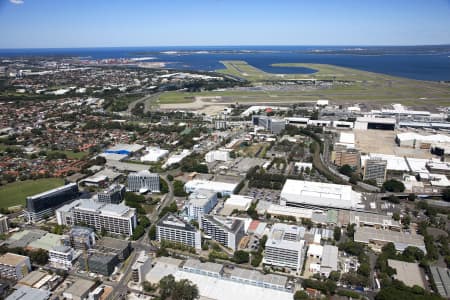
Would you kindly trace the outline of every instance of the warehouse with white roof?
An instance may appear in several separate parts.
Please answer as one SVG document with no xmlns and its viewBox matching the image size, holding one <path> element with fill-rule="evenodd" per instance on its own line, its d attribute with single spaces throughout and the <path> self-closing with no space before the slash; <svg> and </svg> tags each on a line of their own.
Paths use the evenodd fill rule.
<svg viewBox="0 0 450 300">
<path fill-rule="evenodd" d="M 303 207 L 321 207 L 345 209 L 363 209 L 364 205 L 361 202 L 361 194 L 352 190 L 351 185 L 342 185 L 317 182 L 309 182 L 305 181 L 288 179 L 283 187 L 280 196 L 280 206 Z"/>
</svg>

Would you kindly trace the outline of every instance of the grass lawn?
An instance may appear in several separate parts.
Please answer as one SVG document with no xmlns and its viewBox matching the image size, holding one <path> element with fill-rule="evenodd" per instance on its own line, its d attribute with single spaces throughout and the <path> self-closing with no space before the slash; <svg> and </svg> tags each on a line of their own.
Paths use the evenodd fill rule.
<svg viewBox="0 0 450 300">
<path fill-rule="evenodd" d="M 248 64 L 244 61 L 222 61 L 225 67 L 217 72 L 233 75 L 250 81 L 254 83 L 266 81 L 297 80 L 313 79 L 346 82 L 346 83 L 335 84 L 327 88 L 290 90 L 249 90 L 212 91 L 193 93 L 171 91 L 162 93 L 156 103 L 161 104 L 194 102 L 195 96 L 212 97 L 220 97 L 214 100 L 202 99 L 204 103 L 218 104 L 245 103 L 296 103 L 321 99 L 328 99 L 336 102 L 340 101 L 357 103 L 366 102 L 381 103 L 400 103 L 411 106 L 426 107 L 430 105 L 443 105 L 447 106 L 450 95 L 450 90 L 448 85 L 436 82 L 415 80 L 331 65 L 302 63 L 275 64 L 271 66 L 290 67 L 305 67 L 318 71 L 312 74 L 274 74 L 265 72 Z"/>
<path fill-rule="evenodd" d="M 50 151 L 50 153 L 53 152 L 63 153 L 66 154 L 67 158 L 70 159 L 77 159 L 79 160 L 83 158 L 89 154 L 85 152 L 77 152 L 71 151 L 65 150 L 67 151 Z"/>
<path fill-rule="evenodd" d="M 25 205 L 25 198 L 29 196 L 43 192 L 63 185 L 64 183 L 63 179 L 57 178 L 44 178 L 46 179 L 30 180 L 24 181 L 11 183 L 0 187 L 0 207 L 5 208 L 17 205 Z"/>
</svg>

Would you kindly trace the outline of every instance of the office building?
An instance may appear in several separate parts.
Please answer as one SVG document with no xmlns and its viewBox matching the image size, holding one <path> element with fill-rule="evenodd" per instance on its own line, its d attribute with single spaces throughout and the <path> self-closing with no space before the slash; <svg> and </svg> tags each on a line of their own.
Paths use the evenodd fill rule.
<svg viewBox="0 0 450 300">
<path fill-rule="evenodd" d="M 254 116 L 252 117 L 252 121 L 253 125 L 262 127 L 266 130 L 270 131 L 271 133 L 278 134 L 285 129 L 286 123 L 287 122 L 283 119 L 274 119 L 270 117 L 266 116 L 262 116 L 258 115 L 259 116 Z"/>
<path fill-rule="evenodd" d="M 2 214 L 0 214 L 0 234 L 3 234 L 8 232 L 9 231 L 8 222 L 8 217 Z"/>
<path fill-rule="evenodd" d="M 369 159 L 365 161 L 364 171 L 364 175 L 363 180 L 375 180 L 378 186 L 382 185 L 386 179 L 387 166 L 387 162 L 388 161 L 376 158 L 374 159 Z"/>
<path fill-rule="evenodd" d="M 157 224 L 157 240 L 160 242 L 164 240 L 189 246 L 199 250 L 201 249 L 201 232 L 192 225 L 186 222 L 180 218 L 174 215 L 169 213 L 159 220 Z"/>
<path fill-rule="evenodd" d="M 223 120 L 216 120 L 214 124 L 215 129 L 221 130 L 222 129 L 227 129 L 227 121 Z"/>
<path fill-rule="evenodd" d="M 133 234 L 134 229 L 137 225 L 137 216 L 135 208 L 131 208 L 122 203 L 120 204 L 106 204 L 97 202 L 91 199 L 81 199 L 75 201 L 60 208 L 56 211 L 57 221 L 59 225 L 68 225 L 70 226 L 82 224 L 94 228 L 99 232 L 103 230 L 113 234 L 121 234 L 129 236 Z"/>
<path fill-rule="evenodd" d="M 76 198 L 79 194 L 78 185 L 75 183 L 71 183 L 64 186 L 53 189 L 42 193 L 27 197 L 26 200 L 26 207 L 25 212 L 30 222 L 36 222 L 42 219 L 47 216 L 52 216 L 56 208 Z"/>
<path fill-rule="evenodd" d="M 349 149 L 345 147 L 341 146 L 340 147 L 336 146 L 334 151 L 332 151 L 331 158 L 331 159 L 335 165 L 339 166 L 348 165 L 352 167 L 358 167 L 359 165 L 360 159 L 360 155 L 358 150 L 354 149 Z"/>
<path fill-rule="evenodd" d="M 31 271 L 31 265 L 29 257 L 16 254 L 12 253 L 6 253 L 0 256 L 0 278 L 4 278 L 14 280 L 20 280 Z"/>
<path fill-rule="evenodd" d="M 66 269 L 67 270 L 71 268 L 72 268 L 72 263 L 77 257 L 74 250 L 70 247 L 66 246 L 55 246 L 53 249 L 49 250 L 49 260 L 52 266 L 56 268 Z"/>
<path fill-rule="evenodd" d="M 93 229 L 92 228 L 76 226 L 72 227 L 69 233 L 69 238 L 70 246 L 75 249 L 82 250 L 86 250 L 90 249 L 94 247 L 96 243 L 95 238 L 95 233 Z"/>
<path fill-rule="evenodd" d="M 229 248 L 235 251 L 238 249 L 239 242 L 245 234 L 244 229 L 244 221 L 236 219 L 224 218 L 219 216 L 207 215 L 203 215 L 201 218 L 200 227 L 206 235 L 208 235 L 212 239 Z"/>
<path fill-rule="evenodd" d="M 106 254 L 94 253 L 88 257 L 80 256 L 78 260 L 80 264 L 80 269 L 99 274 L 106 276 L 110 276 L 114 272 L 115 268 L 119 263 L 119 260 L 116 255 L 112 254 Z"/>
<path fill-rule="evenodd" d="M 295 180 L 287 179 L 280 194 L 280 206 L 312 208 L 334 208 L 351 210 L 352 209 L 360 209 L 365 208 L 361 202 L 361 194 L 352 190 L 351 185 L 342 185 L 317 182 L 310 182 L 299 180 Z"/>
<path fill-rule="evenodd" d="M 135 173 L 130 173 L 128 176 L 128 185 L 127 187 L 129 191 L 144 193 L 147 192 L 156 193 L 160 193 L 160 180 L 159 175 L 155 173 L 151 173 L 147 170 L 143 170 Z"/>
<path fill-rule="evenodd" d="M 152 262 L 150 257 L 147 255 L 145 251 L 141 251 L 135 263 L 133 264 L 132 269 L 132 280 L 137 283 L 141 283 L 146 280 L 145 279 L 145 275 L 148 273 L 152 266 Z"/>
<path fill-rule="evenodd" d="M 280 267 L 286 267 L 295 270 L 298 272 L 302 269 L 304 256 L 305 256 L 305 241 L 301 239 L 301 227 L 280 223 L 276 223 L 272 227 L 269 237 L 265 245 L 265 254 L 263 263 Z"/>
<path fill-rule="evenodd" d="M 233 193 L 236 188 L 238 184 L 236 183 L 231 183 L 215 181 L 202 180 L 198 179 L 187 181 L 184 187 L 184 188 L 187 193 L 191 193 L 201 189 L 206 190 L 210 190 L 215 192 L 221 194 L 222 198 L 224 196 L 229 196 Z"/>
<path fill-rule="evenodd" d="M 117 258 L 121 261 L 123 261 L 128 258 L 132 250 L 130 241 L 108 237 L 103 237 L 102 239 L 97 242 L 97 244 L 96 249 L 102 253 L 108 253 L 117 255 Z"/>
<path fill-rule="evenodd" d="M 215 191 L 199 189 L 189 195 L 188 203 L 186 205 L 188 217 L 192 220 L 198 220 L 201 215 L 210 213 L 212 209 L 216 206 L 218 201 L 217 194 Z"/>
<path fill-rule="evenodd" d="M 209 151 L 205 156 L 205 160 L 207 163 L 211 163 L 215 161 L 228 161 L 231 159 L 230 156 L 230 150 L 226 149 L 221 149 L 217 150 Z"/>
<path fill-rule="evenodd" d="M 124 200 L 125 190 L 125 186 L 118 184 L 113 184 L 107 188 L 97 194 L 98 200 L 98 202 L 107 203 L 118 204 Z"/>
</svg>

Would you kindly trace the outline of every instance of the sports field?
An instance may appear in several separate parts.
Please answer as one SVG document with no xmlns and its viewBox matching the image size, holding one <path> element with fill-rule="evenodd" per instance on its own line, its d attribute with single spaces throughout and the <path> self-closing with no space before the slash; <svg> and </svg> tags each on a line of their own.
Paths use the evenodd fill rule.
<svg viewBox="0 0 450 300">
<path fill-rule="evenodd" d="M 11 183 L 0 187 L 0 208 L 6 208 L 17 205 L 25 205 L 25 198 L 28 196 L 34 195 L 63 185 L 64 183 L 63 179 L 57 178 L 44 178 L 46 179 L 29 180 Z"/>
<path fill-rule="evenodd" d="M 326 99 L 337 102 L 346 103 L 401 103 L 409 106 L 424 107 L 442 105 L 447 106 L 450 98 L 450 85 L 436 82 L 414 80 L 330 65 L 320 64 L 297 64 L 293 63 L 285 64 L 274 64 L 274 66 L 293 67 L 307 67 L 318 71 L 312 74 L 275 74 L 267 73 L 252 66 L 243 61 L 223 61 L 226 69 L 216 70 L 219 72 L 243 78 L 251 82 L 253 86 L 263 85 L 267 86 L 268 82 L 292 80 L 325 80 L 330 81 L 330 85 L 317 87 L 311 85 L 307 87 L 300 86 L 296 89 L 285 89 L 281 87 L 277 89 L 255 89 L 209 92 L 190 93 L 182 92 L 164 92 L 154 102 L 164 108 L 163 104 L 173 104 L 188 103 L 195 104 L 197 97 L 217 97 L 213 100 L 203 99 L 201 105 L 216 105 L 234 103 L 293 103 L 307 101 L 315 101 L 319 99 Z M 340 83 L 331 84 L 332 80 Z M 182 109 L 189 109 L 188 105 Z"/>
</svg>

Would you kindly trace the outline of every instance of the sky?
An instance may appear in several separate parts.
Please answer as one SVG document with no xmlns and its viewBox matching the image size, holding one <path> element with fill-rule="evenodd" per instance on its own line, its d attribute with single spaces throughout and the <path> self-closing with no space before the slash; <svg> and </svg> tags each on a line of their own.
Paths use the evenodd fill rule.
<svg viewBox="0 0 450 300">
<path fill-rule="evenodd" d="M 203 45 L 207 46 L 234 45 L 405 45 L 450 44 L 450 0 L 251 0 L 0 0 L 0 48 L 53 48 L 86 47 L 171 46 Z"/>
</svg>

